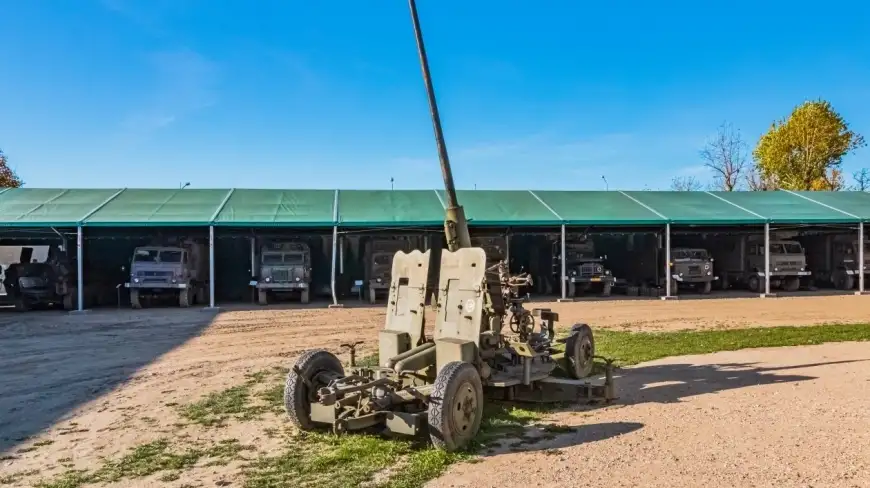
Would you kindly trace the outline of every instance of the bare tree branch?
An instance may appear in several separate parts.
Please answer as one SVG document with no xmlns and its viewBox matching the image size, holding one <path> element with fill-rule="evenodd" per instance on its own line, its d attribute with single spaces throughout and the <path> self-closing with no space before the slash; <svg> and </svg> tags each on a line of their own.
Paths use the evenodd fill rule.
<svg viewBox="0 0 870 488">
<path fill-rule="evenodd" d="M 853 178 L 855 182 L 853 189 L 864 192 L 870 190 L 870 171 L 866 167 L 853 173 Z"/>
<path fill-rule="evenodd" d="M 778 189 L 778 185 L 774 178 L 763 176 L 754 165 L 749 170 L 745 178 L 749 190 L 754 191 L 770 191 Z"/>
<path fill-rule="evenodd" d="M 741 173 L 745 170 L 748 152 L 747 146 L 738 130 L 734 129 L 730 123 L 723 123 L 719 128 L 717 134 L 713 140 L 709 141 L 704 149 L 699 152 L 707 167 L 714 171 L 714 183 L 718 190 L 733 191 L 739 186 Z"/>
<path fill-rule="evenodd" d="M 691 176 L 685 176 L 681 177 L 674 177 L 671 185 L 671 189 L 675 191 L 698 191 L 702 190 L 703 186 L 695 177 Z"/>
</svg>

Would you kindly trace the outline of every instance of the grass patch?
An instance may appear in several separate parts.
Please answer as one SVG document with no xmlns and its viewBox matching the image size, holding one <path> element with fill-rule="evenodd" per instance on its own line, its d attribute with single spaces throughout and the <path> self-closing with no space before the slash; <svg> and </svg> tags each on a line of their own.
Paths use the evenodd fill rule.
<svg viewBox="0 0 870 488">
<path fill-rule="evenodd" d="M 273 384 L 263 391 L 261 386 L 270 379 L 283 374 L 284 368 L 274 368 L 267 370 L 259 371 L 246 375 L 247 380 L 241 385 L 229 388 L 225 390 L 211 393 L 201 400 L 179 407 L 180 416 L 188 421 L 205 426 L 223 426 L 228 419 L 247 420 L 257 419 L 260 415 L 269 411 L 278 412 L 283 411 L 283 384 Z"/>
<path fill-rule="evenodd" d="M 661 333 L 629 332 L 602 330 L 594 331 L 597 353 L 604 356 L 617 359 L 616 364 L 624 366 L 674 356 L 702 354 L 751 348 L 814 345 L 833 342 L 870 341 L 870 324 L 833 324 L 829 325 L 798 327 L 783 326 L 777 327 L 700 331 L 670 332 Z"/>
<path fill-rule="evenodd" d="M 198 447 L 187 447 L 175 450 L 168 440 L 161 439 L 156 441 L 138 446 L 117 460 L 107 460 L 97 471 L 79 470 L 70 470 L 49 481 L 42 481 L 36 484 L 36 488 L 77 488 L 86 484 L 116 482 L 120 480 L 140 478 L 164 471 L 169 471 L 161 479 L 173 480 L 178 478 L 181 471 L 191 468 L 203 459 L 214 459 L 210 464 L 216 462 L 223 464 L 238 458 L 238 453 L 253 448 L 241 445 L 236 439 L 224 440 L 215 445 L 206 448 Z"/>
</svg>

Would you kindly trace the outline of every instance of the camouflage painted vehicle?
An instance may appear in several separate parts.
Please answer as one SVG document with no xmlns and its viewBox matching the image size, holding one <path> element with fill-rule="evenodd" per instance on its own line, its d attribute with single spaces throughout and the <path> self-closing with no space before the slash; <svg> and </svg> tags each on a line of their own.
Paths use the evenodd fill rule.
<svg viewBox="0 0 870 488">
<path fill-rule="evenodd" d="M 566 241 L 566 271 L 568 279 L 567 284 L 567 297 L 573 297 L 577 296 L 578 291 L 582 293 L 587 292 L 595 288 L 600 290 L 601 296 L 610 296 L 614 278 L 610 270 L 605 267 L 606 256 L 597 256 L 593 239 L 581 237 L 575 237 Z M 553 250 L 557 256 L 560 252 L 560 243 L 556 243 Z M 561 275 L 561 265 L 557 272 Z"/>
<path fill-rule="evenodd" d="M 192 241 L 185 241 L 176 246 L 144 246 L 135 248 L 131 261 L 129 282 L 125 283 L 130 292 L 131 307 L 135 309 L 142 308 L 142 299 L 174 298 L 180 307 L 187 307 L 196 303 L 207 303 L 209 274 L 207 248 L 204 244 Z"/>
<path fill-rule="evenodd" d="M 671 250 L 670 276 L 671 282 L 671 294 L 677 294 L 680 288 L 691 287 L 703 294 L 709 294 L 712 289 L 712 284 L 717 279 L 713 271 L 713 259 L 706 249 L 677 247 Z"/>
<path fill-rule="evenodd" d="M 310 301 L 311 269 L 311 252 L 308 244 L 301 242 L 271 242 L 263 245 L 260 250 L 259 269 L 255 279 L 250 283 L 257 289 L 258 303 L 263 306 L 268 304 L 270 294 L 277 294 L 284 295 L 289 294 L 298 295 L 301 303 L 306 304 Z"/>
<path fill-rule="evenodd" d="M 396 252 L 401 250 L 408 251 L 411 244 L 405 240 L 373 239 L 367 243 L 365 255 L 365 271 L 367 287 L 367 296 L 370 304 L 375 304 L 379 296 L 385 296 L 389 294 L 393 258 Z"/>
</svg>

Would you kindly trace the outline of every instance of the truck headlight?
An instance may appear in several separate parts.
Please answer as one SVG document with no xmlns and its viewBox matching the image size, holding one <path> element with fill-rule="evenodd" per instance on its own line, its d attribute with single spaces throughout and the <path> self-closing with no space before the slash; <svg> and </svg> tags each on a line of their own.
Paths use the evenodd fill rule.
<svg viewBox="0 0 870 488">
<path fill-rule="evenodd" d="M 576 276 L 577 275 L 577 271 L 576 270 L 572 270 L 571 273 L 572 276 Z"/>
<path fill-rule="evenodd" d="M 296 277 L 295 281 L 298 282 L 299 282 L 302 280 L 298 277 Z"/>
<path fill-rule="evenodd" d="M 271 277 L 266 277 L 265 280 L 266 283 L 270 283 L 271 281 Z"/>
<path fill-rule="evenodd" d="M 133 279 L 134 283 L 139 283 L 140 279 L 139 281 L 139 278 L 135 278 Z"/>
<path fill-rule="evenodd" d="M 596 273 L 601 273 L 603 270 L 604 269 L 600 266 L 596 267 Z"/>
<path fill-rule="evenodd" d="M 382 283 L 382 279 L 381 278 L 377 278 L 377 283 Z"/>
</svg>

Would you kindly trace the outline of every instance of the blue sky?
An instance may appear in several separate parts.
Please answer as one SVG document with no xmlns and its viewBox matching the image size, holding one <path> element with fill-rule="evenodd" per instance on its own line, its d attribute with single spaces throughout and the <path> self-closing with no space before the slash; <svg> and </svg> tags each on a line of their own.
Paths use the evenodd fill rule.
<svg viewBox="0 0 870 488">
<path fill-rule="evenodd" d="M 393 176 L 396 188 L 434 188 L 442 185 L 407 4 L 401 0 L 311 2 L 266 0 L 256 2 L 189 0 L 4 1 L 0 8 L 0 146 L 28 187 L 172 187 L 189 180 L 192 187 L 305 188 L 389 188 Z M 667 7 L 654 2 L 500 1 L 417 0 L 457 186 L 463 188 L 604 189 L 603 174 L 612 189 L 666 189 L 674 175 L 708 178 L 697 153 L 724 120 L 740 128 L 752 146 L 769 125 L 805 99 L 827 98 L 857 131 L 870 138 L 870 10 L 867 1 L 821 5 L 791 1 L 667 2 Z M 846 171 L 870 165 L 870 147 L 846 159 Z"/>
</svg>

